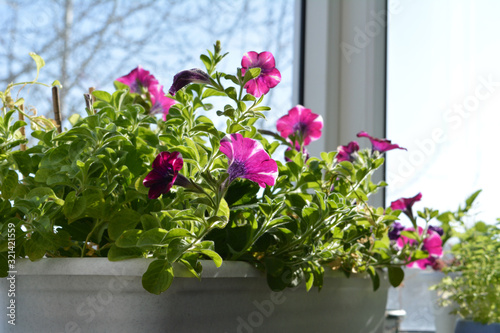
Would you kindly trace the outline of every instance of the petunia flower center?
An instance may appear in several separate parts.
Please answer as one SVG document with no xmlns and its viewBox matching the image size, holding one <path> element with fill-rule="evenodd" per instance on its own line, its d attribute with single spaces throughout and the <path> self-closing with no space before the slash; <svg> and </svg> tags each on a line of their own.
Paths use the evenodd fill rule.
<svg viewBox="0 0 500 333">
<path fill-rule="evenodd" d="M 228 170 L 230 181 L 243 176 L 246 174 L 246 170 L 245 165 L 243 161 L 234 160 L 232 164 L 229 166 Z"/>
<path fill-rule="evenodd" d="M 300 121 L 294 125 L 294 132 L 299 133 L 297 134 L 302 134 L 306 133 L 308 127 L 307 124 L 304 123 Z"/>
<path fill-rule="evenodd" d="M 133 81 L 130 86 L 130 91 L 133 92 L 137 93 L 141 91 L 142 87 L 142 86 L 141 82 L 137 79 Z"/>
</svg>

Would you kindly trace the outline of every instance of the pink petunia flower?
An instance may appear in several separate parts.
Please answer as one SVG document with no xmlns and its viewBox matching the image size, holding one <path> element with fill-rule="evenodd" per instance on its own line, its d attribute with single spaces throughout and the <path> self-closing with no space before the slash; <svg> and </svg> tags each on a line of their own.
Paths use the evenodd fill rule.
<svg viewBox="0 0 500 333">
<path fill-rule="evenodd" d="M 359 151 L 359 144 L 355 141 L 351 141 L 345 146 L 340 146 L 337 148 L 338 154 L 337 152 L 336 158 L 338 162 L 344 161 L 348 161 L 352 162 L 354 160 L 354 156 L 357 151 Z"/>
<path fill-rule="evenodd" d="M 165 96 L 163 90 L 163 86 L 159 85 L 149 86 L 149 90 L 151 101 L 152 106 L 149 114 L 153 114 L 162 113 L 163 115 L 163 120 L 166 121 L 166 117 L 168 114 L 171 106 L 177 103 L 174 99 Z"/>
<path fill-rule="evenodd" d="M 375 138 L 371 136 L 367 133 L 363 131 L 362 131 L 357 134 L 357 137 L 368 137 L 371 142 L 373 151 L 378 151 L 381 153 L 383 153 L 390 150 L 397 149 L 407 150 L 406 148 L 400 147 L 400 146 L 396 144 L 392 144 L 390 140 L 385 139 L 381 139 Z"/>
<path fill-rule="evenodd" d="M 301 105 L 297 105 L 287 112 L 289 113 L 281 117 L 277 122 L 277 129 L 282 137 L 287 138 L 292 135 L 302 140 L 304 145 L 308 145 L 312 141 L 319 139 L 321 137 L 323 125 L 323 120 L 320 115 L 312 113 L 310 109 L 308 109 Z"/>
<path fill-rule="evenodd" d="M 183 166 L 183 162 L 182 155 L 178 152 L 161 152 L 155 159 L 152 165 L 153 170 L 146 176 L 143 182 L 144 186 L 149 188 L 148 197 L 151 199 L 155 199 L 169 191 L 176 180 L 179 170 L 181 170 Z"/>
<path fill-rule="evenodd" d="M 131 87 L 130 88 L 130 92 L 135 93 L 139 93 L 139 94 L 147 92 L 151 86 L 158 85 L 159 83 L 153 75 L 149 71 L 145 70 L 139 65 L 139 66 L 126 75 L 115 80 Z"/>
<path fill-rule="evenodd" d="M 245 138 L 239 133 L 227 135 L 221 140 L 220 147 L 220 151 L 226 155 L 228 159 L 229 165 L 227 172 L 229 173 L 229 183 L 238 178 L 245 178 L 258 183 L 260 187 L 273 186 L 278 175 L 278 168 L 277 164 L 264 149 L 260 142 L 249 138 Z"/>
<path fill-rule="evenodd" d="M 188 70 L 184 70 L 176 74 L 174 77 L 172 85 L 169 90 L 169 92 L 173 97 L 175 93 L 187 85 L 191 83 L 197 83 L 210 84 L 211 80 L 210 76 L 202 70 L 197 68 L 195 68 Z"/>
<path fill-rule="evenodd" d="M 417 195 L 411 198 L 401 198 L 395 201 L 391 202 L 391 209 L 396 210 L 400 210 L 404 213 L 411 219 L 413 219 L 412 206 L 413 206 L 415 202 L 420 201 L 422 197 L 422 193 L 418 193 Z"/>
<path fill-rule="evenodd" d="M 251 68 L 260 68 L 261 70 L 259 76 L 247 82 L 244 87 L 248 93 L 258 98 L 267 93 L 281 81 L 281 75 L 278 69 L 275 68 L 275 59 L 271 52 L 264 52 L 258 53 L 254 51 L 251 51 L 244 54 L 241 63 L 242 68 L 241 71 L 242 75 L 245 75 L 246 71 Z"/>
<path fill-rule="evenodd" d="M 419 259 L 408 264 L 407 267 L 416 267 L 424 270 L 428 266 L 433 266 L 437 258 L 439 258 L 443 255 L 442 244 L 442 240 L 438 233 L 432 230 L 428 229 L 427 231 L 427 235 L 424 237 L 423 242 L 422 250 L 428 252 L 429 256 L 423 259 Z M 410 239 L 402 235 L 397 241 L 397 245 L 401 248 L 403 248 L 405 244 L 416 245 L 417 241 L 413 239 Z M 418 227 L 418 232 L 420 236 L 423 234 L 423 228 Z M 406 231 L 414 231 L 414 228 L 407 228 Z"/>
</svg>

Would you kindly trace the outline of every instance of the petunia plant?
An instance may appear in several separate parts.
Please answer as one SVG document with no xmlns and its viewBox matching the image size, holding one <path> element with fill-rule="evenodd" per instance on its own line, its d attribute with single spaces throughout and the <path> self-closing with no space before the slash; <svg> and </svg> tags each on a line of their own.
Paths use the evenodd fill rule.
<svg viewBox="0 0 500 333">
<path fill-rule="evenodd" d="M 115 81 L 116 92 L 93 91 L 95 101 L 85 109 L 86 116 L 71 116 L 71 128 L 59 133 L 54 126 L 39 126 L 31 135 L 38 141 L 25 150 L 16 148 L 27 142 L 20 129 L 28 123 L 12 119 L 17 111 L 22 113 L 22 100 L 14 101 L 8 90 L 1 95 L 3 103 L 0 125 L 0 270 L 3 276 L 8 269 L 7 229 L 14 225 L 16 230 L 15 256 L 37 260 L 43 257 L 106 257 L 113 261 L 135 258 L 150 258 L 151 262 L 142 280 L 145 289 L 158 295 L 171 285 L 178 265 L 182 265 L 197 277 L 202 277 L 203 259 L 211 259 L 219 267 L 224 260 L 243 260 L 264 271 L 271 289 L 278 290 L 304 283 L 308 289 L 322 286 L 325 269 L 342 270 L 345 274 L 366 273 L 372 277 L 375 289 L 379 283 L 378 268 L 388 268 L 389 279 L 394 286 L 403 280 L 402 267 L 430 252 L 431 247 L 417 248 L 402 240 L 400 249 L 392 239 L 394 233 L 409 236 L 409 231 L 395 231 L 394 224 L 402 207 L 372 207 L 367 199 L 386 183 L 372 181 L 372 174 L 383 165 L 385 154 L 394 149 L 405 149 L 387 140 L 374 138 L 364 132 L 357 135 L 371 140 L 372 149 L 362 149 L 354 141 L 333 151 L 310 157 L 305 148 L 321 136 L 323 129 L 322 117 L 304 106 L 298 105 L 288 110 L 273 110 L 262 104 L 266 94 L 280 82 L 281 76 L 271 52 L 246 52 L 234 73 L 222 73 L 216 67 L 225 57 L 218 42 L 212 51 L 199 57 L 205 68 L 185 69 L 174 76 L 168 95 L 153 74 L 140 66 Z M 257 129 L 256 124 L 268 112 L 282 113 L 274 131 Z M 225 118 L 224 128 L 217 128 L 211 119 L 216 116 Z M 213 100 L 223 100 L 222 108 L 213 108 Z M 36 123 L 38 119 L 25 113 L 27 122 Z"/>
<path fill-rule="evenodd" d="M 430 224 L 430 221 L 439 216 L 439 211 L 426 208 L 422 211 L 418 211 L 418 217 L 425 221 L 420 226 L 418 220 L 413 213 L 413 205 L 417 202 L 421 200 L 423 194 L 419 193 L 413 197 L 407 198 L 401 198 L 391 203 L 391 209 L 401 211 L 407 216 L 411 223 L 412 227 L 404 227 L 400 222 L 395 222 L 391 227 L 389 231 L 389 237 L 395 246 L 403 251 L 413 252 L 413 258 L 406 266 L 423 269 L 430 267 L 436 270 L 440 270 L 444 264 L 441 258 L 443 254 L 443 238 L 444 232 L 443 228 Z"/>
</svg>

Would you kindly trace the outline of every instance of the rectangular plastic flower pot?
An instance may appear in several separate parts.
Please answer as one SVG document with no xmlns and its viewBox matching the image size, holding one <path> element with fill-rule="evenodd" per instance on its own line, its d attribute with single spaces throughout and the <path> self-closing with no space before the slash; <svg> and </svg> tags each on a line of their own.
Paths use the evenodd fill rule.
<svg viewBox="0 0 500 333">
<path fill-rule="evenodd" d="M 187 272 L 176 268 L 176 276 L 169 290 L 157 296 L 144 291 L 140 278 L 147 268 L 150 260 L 138 259 L 110 263 L 107 258 L 57 258 L 32 262 L 20 260 L 16 266 L 15 280 L 0 279 L 1 295 L 1 308 L 8 312 L 9 302 L 14 299 L 15 327 L 5 320 L 1 321 L 1 332 L 38 332 L 42 333 L 115 332 L 125 333 L 144 332 L 173 332 L 177 333 L 210 332 L 224 333 L 281 332 L 293 333 L 316 332 L 382 333 L 387 297 L 388 284 L 385 277 L 381 279 L 381 286 L 378 291 L 373 292 L 371 279 L 367 276 L 346 278 L 343 274 L 332 272 L 326 273 L 323 290 L 306 292 L 304 285 L 281 292 L 272 292 L 269 288 L 264 275 L 245 262 L 224 262 L 220 268 L 216 268 L 211 261 L 203 262 L 204 271 L 201 280 L 189 276 Z M 8 289 L 15 288 L 15 298 L 8 296 Z"/>
<path fill-rule="evenodd" d="M 487 325 L 482 324 L 477 322 L 465 320 L 459 320 L 457 323 L 455 330 L 455 333 L 500 333 L 500 323 L 495 323 Z"/>
</svg>

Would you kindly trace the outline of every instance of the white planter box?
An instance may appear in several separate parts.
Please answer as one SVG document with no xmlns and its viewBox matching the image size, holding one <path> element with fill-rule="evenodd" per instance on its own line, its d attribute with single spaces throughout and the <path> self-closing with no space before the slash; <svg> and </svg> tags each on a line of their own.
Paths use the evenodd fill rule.
<svg viewBox="0 0 500 333">
<path fill-rule="evenodd" d="M 318 293 L 315 289 L 307 294 L 303 285 L 295 289 L 277 293 L 270 290 L 263 274 L 244 262 L 225 262 L 221 268 L 215 268 L 211 262 L 203 262 L 204 271 L 202 279 L 189 278 L 180 270 L 175 271 L 177 275 L 168 291 L 158 296 L 146 292 L 141 285 L 141 277 L 147 268 L 150 260 L 138 259 L 119 262 L 110 262 L 105 258 L 63 258 L 59 259 L 44 259 L 38 262 L 18 261 L 15 285 L 15 327 L 4 320 L 0 321 L 2 332 L 77 333 L 91 332 L 150 333 L 158 332 L 193 333 L 201 332 L 233 333 L 274 332 L 299 333 L 312 332 L 381 333 L 383 327 L 388 285 L 386 279 L 381 279 L 381 288 L 373 293 L 371 279 L 358 277 L 348 279 L 334 272 L 325 277 L 324 288 Z M 9 281 L 0 278 L 1 307 L 7 314 Z"/>
</svg>

